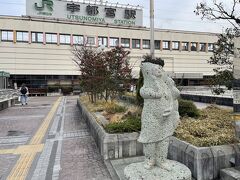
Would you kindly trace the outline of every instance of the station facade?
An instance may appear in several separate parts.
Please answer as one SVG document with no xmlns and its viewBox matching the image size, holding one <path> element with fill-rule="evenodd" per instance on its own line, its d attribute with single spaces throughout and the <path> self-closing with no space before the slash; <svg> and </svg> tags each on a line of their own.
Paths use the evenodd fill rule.
<svg viewBox="0 0 240 180">
<path fill-rule="evenodd" d="M 150 52 L 150 29 L 142 26 L 142 12 L 141 8 L 137 7 L 129 9 L 128 7 L 118 7 L 114 8 L 110 6 L 101 10 L 101 5 L 71 3 L 62 1 L 58 3 L 64 3 L 66 13 L 59 15 L 54 13 L 53 7 L 50 2 L 55 3 L 57 7 L 63 6 L 63 4 L 57 4 L 58 1 L 39 1 L 29 0 L 27 7 L 27 16 L 16 17 L 8 16 L 0 16 L 0 70 L 9 72 L 11 75 L 10 79 L 12 83 L 16 82 L 18 86 L 25 82 L 31 88 L 43 88 L 56 85 L 73 86 L 78 84 L 80 73 L 79 69 L 73 61 L 73 57 L 72 50 L 75 45 L 84 45 L 107 50 L 116 46 L 122 46 L 131 52 L 129 56 L 131 65 L 133 68 L 133 76 L 136 80 L 138 77 L 142 57 Z M 207 79 L 214 74 L 213 70 L 214 66 L 209 64 L 208 61 L 212 55 L 214 44 L 217 40 L 217 34 L 209 33 L 174 30 L 155 29 L 155 49 L 156 57 L 161 57 L 165 62 L 165 69 L 176 81 L 180 81 L 185 85 L 200 85 L 205 84 Z M 88 14 L 77 14 L 79 8 L 79 13 L 82 11 Z M 49 2 L 48 6 L 43 2 Z M 99 16 L 102 11 L 103 15 Z M 95 8 L 88 8 L 94 6 Z"/>
</svg>

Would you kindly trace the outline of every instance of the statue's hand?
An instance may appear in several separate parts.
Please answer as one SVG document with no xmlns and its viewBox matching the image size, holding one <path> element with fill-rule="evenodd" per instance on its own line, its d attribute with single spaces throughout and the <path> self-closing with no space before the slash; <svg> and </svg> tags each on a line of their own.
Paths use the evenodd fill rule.
<svg viewBox="0 0 240 180">
<path fill-rule="evenodd" d="M 163 116 L 163 117 L 167 117 L 170 116 L 171 112 L 171 111 L 172 110 L 168 109 L 164 111 Z"/>
</svg>

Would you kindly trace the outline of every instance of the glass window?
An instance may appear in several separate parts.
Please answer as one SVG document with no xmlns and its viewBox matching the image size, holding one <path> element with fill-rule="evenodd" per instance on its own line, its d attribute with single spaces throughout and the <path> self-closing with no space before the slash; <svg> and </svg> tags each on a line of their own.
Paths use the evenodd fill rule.
<svg viewBox="0 0 240 180">
<path fill-rule="evenodd" d="M 197 51 L 197 43 L 196 42 L 192 42 L 191 45 L 191 51 Z"/>
<path fill-rule="evenodd" d="M 17 31 L 17 41 L 20 42 L 28 42 L 29 40 L 29 33 L 27 32 L 23 32 Z"/>
<path fill-rule="evenodd" d="M 132 39 L 132 48 L 135 49 L 140 49 L 140 39 Z"/>
<path fill-rule="evenodd" d="M 96 45 L 96 42 L 95 37 L 87 37 L 86 41 L 87 45 L 91 46 Z"/>
<path fill-rule="evenodd" d="M 172 50 L 179 50 L 180 42 L 174 41 L 172 43 Z"/>
<path fill-rule="evenodd" d="M 214 48 L 214 44 L 212 43 L 208 43 L 208 50 L 209 52 L 213 52 Z"/>
<path fill-rule="evenodd" d="M 99 46 L 109 47 L 108 46 L 108 38 L 106 37 L 98 37 L 98 42 Z"/>
<path fill-rule="evenodd" d="M 60 34 L 60 44 L 70 44 L 70 35 L 68 35 Z"/>
<path fill-rule="evenodd" d="M 158 49 L 159 51 L 160 47 L 160 41 L 159 40 L 155 40 L 154 44 L 155 42 L 155 49 Z"/>
<path fill-rule="evenodd" d="M 206 43 L 200 43 L 200 51 L 205 52 L 206 50 Z"/>
<path fill-rule="evenodd" d="M 73 44 L 76 45 L 84 45 L 84 37 L 79 35 L 73 35 Z"/>
<path fill-rule="evenodd" d="M 35 43 L 43 43 L 43 33 L 37 32 L 32 32 L 31 34 L 32 38 L 32 42 Z"/>
<path fill-rule="evenodd" d="M 123 39 L 122 37 L 121 42 L 122 47 L 127 48 L 131 47 L 130 46 L 130 39 L 124 38 Z"/>
<path fill-rule="evenodd" d="M 110 47 L 115 47 L 119 45 L 119 40 L 120 39 L 111 37 L 110 40 Z"/>
<path fill-rule="evenodd" d="M 170 41 L 163 41 L 163 49 L 168 50 L 170 49 Z"/>
<path fill-rule="evenodd" d="M 55 44 L 57 44 L 57 34 L 47 33 L 46 34 L 46 43 Z"/>
<path fill-rule="evenodd" d="M 142 44 L 143 48 L 144 49 L 150 49 L 150 40 L 143 40 L 143 46 Z"/>
<path fill-rule="evenodd" d="M 13 41 L 13 31 L 3 31 L 5 30 L 1 31 L 1 40 L 4 41 Z"/>
<path fill-rule="evenodd" d="M 182 42 L 182 50 L 184 51 L 188 51 L 189 49 L 188 50 L 189 46 L 189 43 L 187 42 Z"/>
</svg>

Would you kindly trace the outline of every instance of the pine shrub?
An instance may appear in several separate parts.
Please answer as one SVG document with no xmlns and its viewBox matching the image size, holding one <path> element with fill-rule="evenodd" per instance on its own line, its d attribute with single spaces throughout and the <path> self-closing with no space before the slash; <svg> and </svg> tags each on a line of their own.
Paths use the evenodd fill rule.
<svg viewBox="0 0 240 180">
<path fill-rule="evenodd" d="M 188 100 L 179 99 L 178 102 L 179 100 L 179 113 L 181 117 L 188 116 L 188 117 L 192 117 L 196 118 L 200 116 L 200 115 L 199 111 L 195 105 L 192 101 Z"/>
</svg>

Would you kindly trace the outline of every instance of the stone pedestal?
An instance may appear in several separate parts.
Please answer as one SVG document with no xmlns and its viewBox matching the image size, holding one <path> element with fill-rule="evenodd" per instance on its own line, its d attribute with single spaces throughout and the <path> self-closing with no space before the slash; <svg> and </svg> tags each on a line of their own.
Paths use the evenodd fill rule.
<svg viewBox="0 0 240 180">
<path fill-rule="evenodd" d="M 154 166 L 152 169 L 148 170 L 144 168 L 144 162 L 136 163 L 131 164 L 126 167 L 124 171 L 124 176 L 125 174 L 126 179 L 131 180 L 190 180 L 192 179 L 191 175 L 191 171 L 184 165 L 178 162 L 170 160 L 167 160 L 165 168 L 161 168 L 157 166 Z"/>
</svg>

